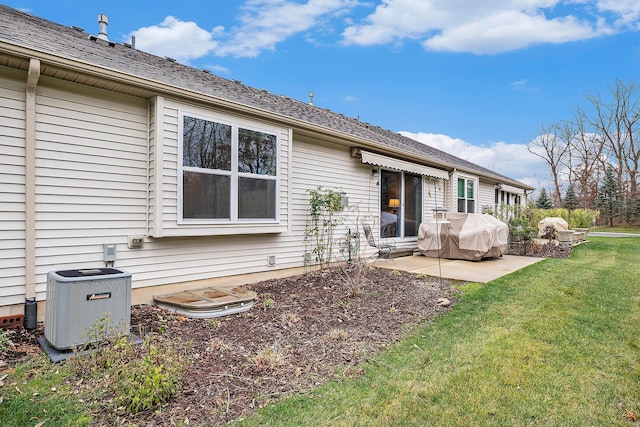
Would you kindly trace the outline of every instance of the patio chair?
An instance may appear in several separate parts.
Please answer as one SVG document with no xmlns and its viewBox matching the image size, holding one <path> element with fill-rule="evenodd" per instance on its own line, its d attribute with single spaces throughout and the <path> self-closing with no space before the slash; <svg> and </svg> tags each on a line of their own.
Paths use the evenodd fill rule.
<svg viewBox="0 0 640 427">
<path fill-rule="evenodd" d="M 396 248 L 395 242 L 392 241 L 376 242 L 372 232 L 371 227 L 367 224 L 363 224 L 364 233 L 367 240 L 369 246 L 376 248 L 377 250 L 374 254 L 367 258 L 367 260 L 370 259 L 381 260 L 391 260 L 395 265 L 395 261 L 391 258 L 391 254 L 392 250 Z"/>
</svg>

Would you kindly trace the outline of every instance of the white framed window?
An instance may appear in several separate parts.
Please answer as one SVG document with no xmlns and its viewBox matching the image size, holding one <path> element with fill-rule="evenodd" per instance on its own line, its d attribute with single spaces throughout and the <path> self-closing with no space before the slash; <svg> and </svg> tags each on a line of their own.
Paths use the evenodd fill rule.
<svg viewBox="0 0 640 427">
<path fill-rule="evenodd" d="M 180 111 L 179 116 L 179 132 L 178 221 L 183 224 L 277 223 L 279 219 L 279 142 L 278 133 L 254 123 L 237 120 L 224 116 L 206 116 Z"/>
<path fill-rule="evenodd" d="M 476 208 L 477 190 L 478 184 L 476 178 L 458 176 L 457 181 L 457 211 L 465 213 L 476 213 Z"/>
</svg>

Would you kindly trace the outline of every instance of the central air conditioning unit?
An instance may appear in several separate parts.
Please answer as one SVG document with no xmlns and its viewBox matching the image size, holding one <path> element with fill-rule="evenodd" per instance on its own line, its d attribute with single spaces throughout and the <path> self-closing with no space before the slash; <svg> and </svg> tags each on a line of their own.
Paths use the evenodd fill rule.
<svg viewBox="0 0 640 427">
<path fill-rule="evenodd" d="M 47 344 L 58 350 L 66 350 L 85 345 L 102 339 L 129 334 L 131 306 L 131 273 L 112 268 L 97 268 L 49 272 L 47 278 L 45 324 L 44 333 Z M 103 321 L 104 331 L 98 331 L 97 324 Z"/>
</svg>

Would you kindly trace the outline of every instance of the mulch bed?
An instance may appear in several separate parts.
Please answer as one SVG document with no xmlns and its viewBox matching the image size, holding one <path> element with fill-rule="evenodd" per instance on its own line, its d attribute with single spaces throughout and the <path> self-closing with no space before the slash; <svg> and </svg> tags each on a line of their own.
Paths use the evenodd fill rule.
<svg viewBox="0 0 640 427">
<path fill-rule="evenodd" d="M 177 348 L 187 365 L 178 396 L 166 405 L 154 411 L 146 411 L 129 420 L 118 419 L 120 423 L 130 422 L 137 425 L 169 426 L 188 422 L 194 425 L 216 425 L 251 415 L 256 409 L 296 392 L 308 393 L 322 383 L 364 374 L 362 363 L 384 348 L 450 308 L 457 300 L 458 294 L 451 281 L 387 269 L 365 268 L 359 285 L 355 287 L 355 272 L 352 267 L 327 269 L 287 278 L 261 282 L 246 286 L 258 294 L 253 309 L 244 313 L 213 319 L 190 319 L 153 306 L 143 305 L 132 307 L 131 330 L 138 335 L 160 334 Z M 16 347 L 2 356 L 8 367 L 40 351 L 35 340 L 44 333 L 41 325 L 36 331 L 21 331 L 13 337 Z M 108 425 L 114 421 L 111 414 L 99 413 L 98 422 Z M 442 298 L 448 299 L 452 305 L 442 305 Z"/>
</svg>

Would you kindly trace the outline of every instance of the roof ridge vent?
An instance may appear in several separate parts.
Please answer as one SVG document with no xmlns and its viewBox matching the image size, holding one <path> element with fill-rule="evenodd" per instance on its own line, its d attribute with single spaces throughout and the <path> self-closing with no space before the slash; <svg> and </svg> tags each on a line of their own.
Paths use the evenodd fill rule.
<svg viewBox="0 0 640 427">
<path fill-rule="evenodd" d="M 108 18 L 107 15 L 103 14 L 99 14 L 98 17 L 98 21 L 100 28 L 98 38 L 102 39 L 103 40 L 108 40 L 107 29 L 108 22 Z"/>
</svg>

